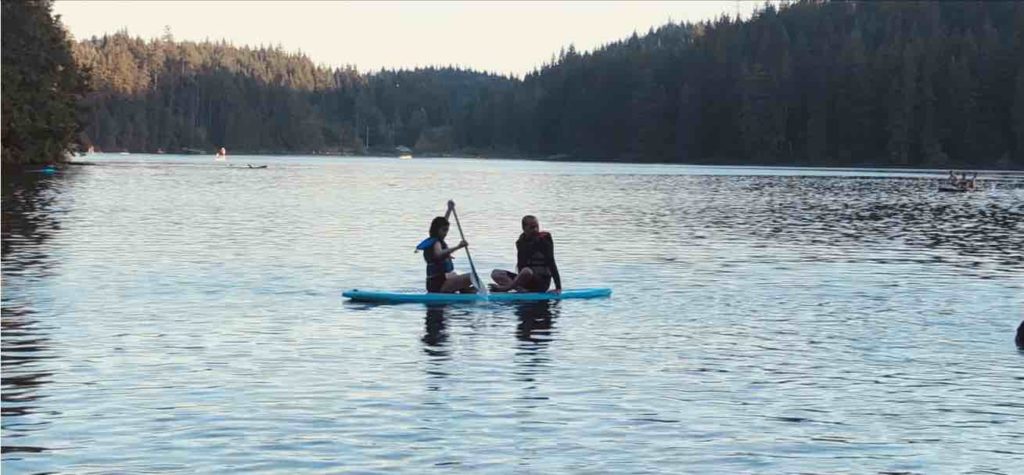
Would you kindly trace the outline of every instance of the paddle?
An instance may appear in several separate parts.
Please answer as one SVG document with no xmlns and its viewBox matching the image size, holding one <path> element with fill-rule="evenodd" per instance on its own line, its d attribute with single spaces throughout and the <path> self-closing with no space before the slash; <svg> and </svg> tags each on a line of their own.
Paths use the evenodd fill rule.
<svg viewBox="0 0 1024 475">
<path fill-rule="evenodd" d="M 470 265 L 472 274 L 471 274 L 473 285 L 476 286 L 478 293 L 486 297 L 488 293 L 487 287 L 483 286 L 480 280 L 471 257 L 468 247 L 465 249 L 466 255 Z M 454 202 L 452 201 L 451 211 L 454 217 L 462 240 L 466 242 L 466 239 L 456 211 L 455 212 Z"/>
</svg>

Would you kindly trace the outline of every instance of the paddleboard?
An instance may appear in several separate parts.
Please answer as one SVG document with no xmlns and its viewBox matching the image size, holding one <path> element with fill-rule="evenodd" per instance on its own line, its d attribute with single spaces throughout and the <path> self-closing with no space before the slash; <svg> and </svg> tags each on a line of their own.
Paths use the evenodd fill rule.
<svg viewBox="0 0 1024 475">
<path fill-rule="evenodd" d="M 559 294 L 549 292 L 545 293 L 492 293 L 488 295 L 472 294 L 424 293 L 373 291 L 355 289 L 343 292 L 342 296 L 356 302 L 389 303 L 423 303 L 432 304 L 486 302 L 516 302 L 598 298 L 611 296 L 611 288 L 585 288 L 579 289 L 565 290 Z"/>
</svg>

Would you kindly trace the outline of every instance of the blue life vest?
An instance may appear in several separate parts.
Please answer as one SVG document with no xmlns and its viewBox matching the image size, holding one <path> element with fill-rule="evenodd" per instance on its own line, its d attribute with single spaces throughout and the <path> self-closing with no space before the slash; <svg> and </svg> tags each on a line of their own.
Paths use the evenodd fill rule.
<svg viewBox="0 0 1024 475">
<path fill-rule="evenodd" d="M 426 275 L 429 277 L 454 271 L 454 266 L 451 258 L 446 258 L 440 262 L 431 258 L 433 253 L 431 250 L 435 242 L 440 242 L 442 249 L 447 249 L 448 245 L 443 241 L 433 237 L 429 237 L 416 246 L 416 251 L 424 251 L 423 256 L 426 263 Z"/>
</svg>

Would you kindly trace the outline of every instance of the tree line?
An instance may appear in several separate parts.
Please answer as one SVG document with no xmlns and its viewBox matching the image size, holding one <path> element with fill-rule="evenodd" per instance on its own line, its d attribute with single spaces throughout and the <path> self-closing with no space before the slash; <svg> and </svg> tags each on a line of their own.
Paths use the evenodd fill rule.
<svg viewBox="0 0 1024 475">
<path fill-rule="evenodd" d="M 508 78 L 451 68 L 440 68 L 360 74 L 355 69 L 319 67 L 304 55 L 286 52 L 277 47 L 236 47 L 223 42 L 177 42 L 168 34 L 162 39 L 147 41 L 120 33 L 79 42 L 74 49 L 80 64 L 91 72 L 95 87 L 86 100 L 88 119 L 85 141 L 103 150 L 158 151 L 209 150 L 223 146 L 232 151 L 259 153 L 325 153 L 362 152 L 365 148 L 405 146 L 448 151 L 472 142 L 459 134 L 472 129 L 468 122 L 481 97 L 493 97 L 512 90 L 514 82 Z"/>
<path fill-rule="evenodd" d="M 530 121 L 522 124 L 519 146 L 532 152 L 607 159 L 697 163 L 738 163 L 842 166 L 973 167 L 1024 168 L 1024 2 L 802 2 L 780 6 L 767 5 L 747 22 L 724 17 L 712 22 L 665 26 L 582 55 L 569 48 L 554 64 L 526 77 L 521 87 L 534 102 L 521 105 Z"/>
<path fill-rule="evenodd" d="M 162 38 L 145 41 L 122 32 L 76 42 L 72 48 L 79 67 L 91 75 L 90 91 L 81 102 L 86 126 L 79 138 L 84 145 L 107 151 L 212 151 L 222 146 L 235 153 L 384 153 L 403 145 L 421 154 L 551 157 L 566 159 L 725 164 L 780 164 L 838 166 L 963 167 L 1024 168 L 1024 2 L 840 2 L 802 1 L 780 5 L 766 5 L 746 22 L 727 17 L 699 23 L 671 23 L 582 54 L 570 45 L 546 64 L 520 78 L 449 67 L 360 72 L 351 67 L 333 68 L 315 64 L 309 57 L 271 46 L 239 47 L 223 42 L 176 41 L 169 31 Z"/>
</svg>

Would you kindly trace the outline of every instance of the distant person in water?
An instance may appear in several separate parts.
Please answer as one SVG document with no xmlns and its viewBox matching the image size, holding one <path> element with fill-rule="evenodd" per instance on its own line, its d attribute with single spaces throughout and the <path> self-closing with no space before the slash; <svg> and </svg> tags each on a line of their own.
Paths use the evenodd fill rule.
<svg viewBox="0 0 1024 475">
<path fill-rule="evenodd" d="M 449 248 L 445 241 L 450 225 L 446 216 L 451 213 L 454 203 L 449 201 L 449 209 L 445 217 L 435 217 L 430 224 L 429 237 L 421 242 L 417 247 L 417 251 L 423 251 L 423 256 L 426 263 L 426 292 L 439 293 L 475 292 L 469 274 L 459 274 L 455 272 L 451 254 L 460 249 L 468 247 L 467 241 L 461 241 L 457 246 Z"/>
<path fill-rule="evenodd" d="M 962 172 L 960 178 L 957 178 L 951 170 L 950 175 L 951 183 L 960 190 L 967 191 L 974 191 L 976 187 L 977 172 L 974 172 L 970 179 L 967 178 L 967 172 Z"/>
<path fill-rule="evenodd" d="M 516 272 L 498 269 L 493 270 L 491 276 L 495 283 L 490 286 L 491 290 L 497 292 L 505 292 L 514 290 L 520 292 L 547 292 L 553 279 L 555 286 L 554 292 L 558 293 L 562 292 L 562 285 L 553 250 L 553 240 L 550 233 L 540 231 L 539 221 L 535 216 L 527 215 L 522 218 L 521 225 L 523 231 L 516 242 L 517 256 Z"/>
<path fill-rule="evenodd" d="M 953 186 L 959 186 L 960 181 L 956 176 L 954 171 L 950 169 L 948 179 L 948 183 Z"/>
</svg>

